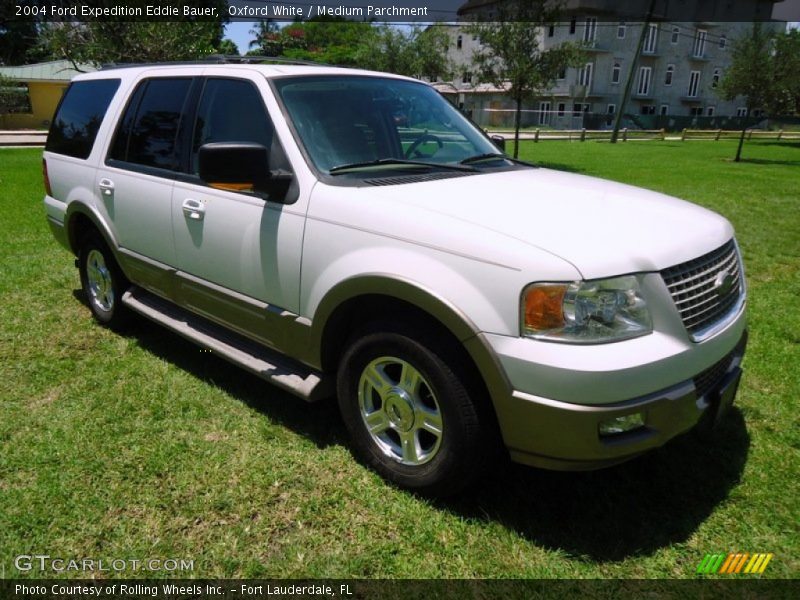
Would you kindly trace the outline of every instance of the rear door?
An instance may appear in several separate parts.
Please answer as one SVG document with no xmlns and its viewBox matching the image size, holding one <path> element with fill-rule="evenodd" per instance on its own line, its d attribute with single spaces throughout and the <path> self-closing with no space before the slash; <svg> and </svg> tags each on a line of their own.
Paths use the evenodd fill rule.
<svg viewBox="0 0 800 600">
<path fill-rule="evenodd" d="M 104 163 L 97 171 L 95 183 L 109 219 L 114 225 L 127 270 L 136 283 L 164 296 L 172 297 L 172 275 L 177 262 L 172 230 L 171 199 L 175 178 L 181 176 L 180 158 L 183 145 L 187 143 L 190 119 L 185 116 L 191 111 L 196 94 L 192 90 L 200 81 L 194 77 L 161 75 L 144 78 L 138 82 L 123 111 Z"/>
</svg>

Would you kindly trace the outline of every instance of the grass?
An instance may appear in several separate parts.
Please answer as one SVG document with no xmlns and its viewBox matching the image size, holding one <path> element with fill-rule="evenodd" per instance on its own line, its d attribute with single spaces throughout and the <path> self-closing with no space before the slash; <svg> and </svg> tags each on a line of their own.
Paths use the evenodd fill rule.
<svg viewBox="0 0 800 600">
<path fill-rule="evenodd" d="M 522 144 L 522 156 L 555 167 L 615 179 L 681 196 L 724 213 L 736 226 L 748 270 L 751 335 L 745 375 L 734 412 L 710 441 L 689 435 L 626 465 L 594 473 L 554 473 L 512 466 L 502 468 L 471 493 L 437 504 L 394 489 L 352 459 L 334 403 L 307 406 L 154 325 L 140 321 L 125 336 L 95 326 L 82 302 L 72 258 L 53 242 L 41 206 L 40 150 L 0 150 L 0 266 L 0 576 L 26 576 L 13 570 L 13 556 L 40 553 L 63 558 L 181 558 L 194 560 L 194 571 L 180 574 L 199 577 L 314 577 L 513 578 L 692 577 L 705 552 L 774 552 L 775 556 L 763 577 L 796 577 L 800 571 L 797 400 L 800 395 L 800 272 L 800 145 L 753 142 L 745 146 L 745 163 L 731 163 L 735 145 L 727 142 L 609 144 L 550 142 Z M 120 575 L 149 576 L 148 572 L 125 570 Z"/>
</svg>

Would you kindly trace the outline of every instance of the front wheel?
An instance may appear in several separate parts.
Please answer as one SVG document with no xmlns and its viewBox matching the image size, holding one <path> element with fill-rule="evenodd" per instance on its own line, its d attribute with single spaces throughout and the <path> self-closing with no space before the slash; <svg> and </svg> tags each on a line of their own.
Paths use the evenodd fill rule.
<svg viewBox="0 0 800 600">
<path fill-rule="evenodd" d="M 385 478 L 403 487 L 434 496 L 450 495 L 467 485 L 482 472 L 489 449 L 476 402 L 465 384 L 464 371 L 454 352 L 435 338 L 411 331 L 387 330 L 374 326 L 351 343 L 340 364 L 338 376 L 338 396 L 340 409 L 358 455 Z"/>
</svg>

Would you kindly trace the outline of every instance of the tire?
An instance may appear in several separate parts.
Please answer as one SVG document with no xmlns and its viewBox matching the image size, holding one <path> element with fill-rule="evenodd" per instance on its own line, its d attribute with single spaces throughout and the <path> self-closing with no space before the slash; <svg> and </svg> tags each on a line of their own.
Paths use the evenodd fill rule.
<svg viewBox="0 0 800 600">
<path fill-rule="evenodd" d="M 466 376 L 467 371 L 459 362 L 454 352 L 433 335 L 412 329 L 399 329 L 390 325 L 374 324 L 352 339 L 340 363 L 337 375 L 337 391 L 340 410 L 358 457 L 389 481 L 409 490 L 433 497 L 452 495 L 471 483 L 481 475 L 493 454 L 492 444 L 486 431 L 487 419 L 480 417 L 479 398 L 472 398 Z"/>
<path fill-rule="evenodd" d="M 128 322 L 130 317 L 130 312 L 121 302 L 122 295 L 130 284 L 121 271 L 113 255 L 105 243 L 98 234 L 92 233 L 86 237 L 80 247 L 79 260 L 79 269 L 82 288 L 92 314 L 96 321 L 105 326 L 115 329 L 120 328 Z"/>
</svg>

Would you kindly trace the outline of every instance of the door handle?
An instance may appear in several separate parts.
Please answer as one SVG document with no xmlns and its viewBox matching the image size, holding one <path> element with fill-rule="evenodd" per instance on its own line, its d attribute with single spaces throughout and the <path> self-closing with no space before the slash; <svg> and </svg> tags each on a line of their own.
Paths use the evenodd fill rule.
<svg viewBox="0 0 800 600">
<path fill-rule="evenodd" d="M 193 220 L 202 220 L 205 212 L 205 206 L 201 201 L 189 198 L 183 201 L 182 208 L 187 217 Z"/>
<path fill-rule="evenodd" d="M 102 195 L 107 196 L 112 196 L 114 191 L 114 184 L 112 180 L 104 178 L 99 181 L 98 186 L 101 191 Z"/>
</svg>

